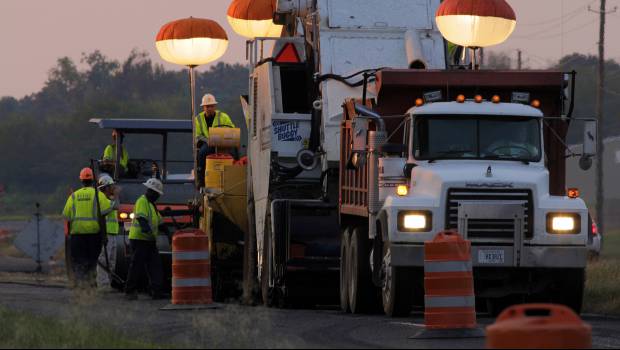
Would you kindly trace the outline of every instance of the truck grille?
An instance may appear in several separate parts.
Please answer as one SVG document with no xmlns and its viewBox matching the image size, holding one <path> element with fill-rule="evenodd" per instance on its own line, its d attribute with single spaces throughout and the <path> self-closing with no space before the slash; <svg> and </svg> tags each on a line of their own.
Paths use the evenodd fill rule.
<svg viewBox="0 0 620 350">
<path fill-rule="evenodd" d="M 475 202 L 480 201 L 489 202 L 496 201 L 500 204 L 503 202 L 517 203 L 521 202 L 524 208 L 524 236 L 527 240 L 533 238 L 533 225 L 534 221 L 532 205 L 533 203 L 531 190 L 516 190 L 474 189 L 449 189 L 447 199 L 446 222 L 446 229 L 453 230 L 458 230 L 458 208 L 460 202 Z M 491 219 L 475 219 L 473 218 L 468 220 L 468 229 L 467 236 L 470 238 L 486 239 L 499 238 L 509 239 L 514 237 L 514 220 L 505 218 Z"/>
</svg>

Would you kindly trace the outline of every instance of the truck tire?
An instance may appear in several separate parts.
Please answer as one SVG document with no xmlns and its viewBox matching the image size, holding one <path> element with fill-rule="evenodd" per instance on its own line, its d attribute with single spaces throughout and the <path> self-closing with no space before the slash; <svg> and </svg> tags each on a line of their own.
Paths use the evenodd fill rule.
<svg viewBox="0 0 620 350">
<path fill-rule="evenodd" d="M 382 293 L 383 310 L 385 314 L 390 317 L 403 317 L 407 316 L 411 313 L 413 301 L 414 286 L 413 275 L 409 272 L 407 268 L 401 267 L 395 267 L 391 265 L 391 255 L 389 242 L 383 245 L 382 282 Z"/>
<path fill-rule="evenodd" d="M 349 307 L 352 313 L 357 314 L 369 312 L 372 310 L 376 295 L 376 289 L 372 283 L 370 265 L 370 255 L 369 242 L 366 232 L 359 227 L 355 227 L 352 232 L 349 244 L 349 249 L 347 262 L 348 280 Z"/>
<path fill-rule="evenodd" d="M 349 291 L 348 286 L 349 274 L 347 260 L 349 250 L 350 240 L 350 228 L 348 227 L 342 230 L 341 248 L 340 259 L 340 304 L 342 312 L 349 313 L 351 310 L 349 304 Z"/>
<path fill-rule="evenodd" d="M 556 292 L 557 297 L 556 302 L 564 305 L 574 310 L 577 314 L 581 314 L 583 301 L 586 276 L 586 269 L 571 269 L 559 274 L 555 274 L 556 286 L 557 287 Z"/>
</svg>

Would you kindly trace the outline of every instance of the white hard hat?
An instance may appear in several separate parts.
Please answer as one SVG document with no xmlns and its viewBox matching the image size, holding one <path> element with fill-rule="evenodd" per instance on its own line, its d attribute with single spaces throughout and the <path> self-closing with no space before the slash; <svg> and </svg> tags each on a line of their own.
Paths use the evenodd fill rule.
<svg viewBox="0 0 620 350">
<path fill-rule="evenodd" d="M 104 173 L 100 175 L 98 182 L 98 188 L 100 189 L 107 186 L 114 185 L 115 183 L 111 176 L 105 173 Z"/>
<path fill-rule="evenodd" d="M 218 103 L 214 96 L 211 94 L 205 94 L 202 99 L 201 106 L 204 106 L 217 105 Z"/>
<path fill-rule="evenodd" d="M 146 187 L 154 191 L 160 193 L 158 194 L 163 195 L 163 185 L 161 181 L 155 178 L 150 178 L 144 183 L 142 184 Z"/>
</svg>

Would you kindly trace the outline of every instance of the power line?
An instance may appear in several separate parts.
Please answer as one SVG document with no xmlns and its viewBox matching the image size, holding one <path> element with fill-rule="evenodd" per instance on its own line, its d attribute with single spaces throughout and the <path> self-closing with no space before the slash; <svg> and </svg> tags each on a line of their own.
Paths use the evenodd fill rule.
<svg viewBox="0 0 620 350">
<path fill-rule="evenodd" d="M 570 33 L 581 30 L 584 28 L 589 26 L 597 22 L 597 19 L 594 19 L 570 29 L 563 32 L 553 34 L 549 35 L 544 34 L 549 34 L 542 31 L 540 31 L 535 34 L 528 36 L 514 36 L 513 38 L 517 39 L 526 40 L 545 40 L 559 37 L 565 34 Z M 543 35 L 545 36 L 539 36 Z"/>
<path fill-rule="evenodd" d="M 586 9 L 583 5 L 582 5 L 577 8 L 566 13 L 561 16 L 545 20 L 539 22 L 529 23 L 520 23 L 518 24 L 530 27 L 543 25 L 547 25 L 561 21 L 566 21 L 575 17 L 572 15 L 574 15 L 579 13 Z M 571 18 L 566 18 L 569 17 Z"/>
</svg>

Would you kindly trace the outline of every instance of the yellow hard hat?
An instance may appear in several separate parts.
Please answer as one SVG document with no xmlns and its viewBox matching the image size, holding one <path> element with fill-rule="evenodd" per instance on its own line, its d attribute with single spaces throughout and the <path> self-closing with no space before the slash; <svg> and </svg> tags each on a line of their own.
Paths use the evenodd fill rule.
<svg viewBox="0 0 620 350">
<path fill-rule="evenodd" d="M 217 105 L 218 103 L 214 96 L 211 94 L 205 94 L 202 99 L 201 106 L 204 106 Z"/>
</svg>

